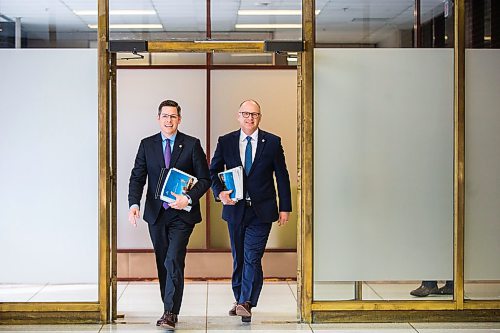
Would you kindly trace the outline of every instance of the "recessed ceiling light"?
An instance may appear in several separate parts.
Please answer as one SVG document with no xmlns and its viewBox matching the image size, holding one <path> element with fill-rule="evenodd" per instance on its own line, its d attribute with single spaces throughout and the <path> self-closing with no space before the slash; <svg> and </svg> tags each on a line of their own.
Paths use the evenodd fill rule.
<svg viewBox="0 0 500 333">
<path fill-rule="evenodd" d="M 235 27 L 237 29 L 299 29 L 303 26 L 300 24 L 236 24 Z"/>
<path fill-rule="evenodd" d="M 290 15 L 298 15 L 298 16 L 302 15 L 302 10 L 298 9 L 299 10 L 238 10 L 238 15 L 243 16 L 248 16 L 269 15 L 277 15 L 275 16 L 283 15 L 281 16 Z M 317 15 L 319 14 L 321 10 L 316 10 L 315 13 Z"/>
<path fill-rule="evenodd" d="M 108 15 L 155 15 L 157 11 L 153 10 L 110 10 Z M 98 11 L 96 10 L 73 10 L 74 14 L 81 16 L 96 16 L 98 15 Z"/>
<path fill-rule="evenodd" d="M 109 27 L 111 29 L 163 29 L 163 25 L 161 24 L 110 24 Z M 97 24 L 90 24 L 87 26 L 91 29 L 97 29 Z"/>
</svg>

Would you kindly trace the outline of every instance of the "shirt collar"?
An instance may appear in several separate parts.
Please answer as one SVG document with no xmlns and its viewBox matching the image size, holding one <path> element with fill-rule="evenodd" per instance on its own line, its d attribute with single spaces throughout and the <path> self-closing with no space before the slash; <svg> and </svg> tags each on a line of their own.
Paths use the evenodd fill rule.
<svg viewBox="0 0 500 333">
<path fill-rule="evenodd" d="M 259 130 L 258 128 L 249 136 L 253 139 L 251 140 L 256 142 L 258 139 L 258 134 Z M 240 141 L 246 141 L 247 136 L 241 129 L 240 132 Z"/>
<path fill-rule="evenodd" d="M 160 133 L 162 138 L 162 141 L 166 141 L 164 140 L 168 139 L 173 143 L 175 140 L 177 133 L 177 132 L 170 137 L 168 138 L 165 136 L 164 135 L 161 131 Z"/>
</svg>

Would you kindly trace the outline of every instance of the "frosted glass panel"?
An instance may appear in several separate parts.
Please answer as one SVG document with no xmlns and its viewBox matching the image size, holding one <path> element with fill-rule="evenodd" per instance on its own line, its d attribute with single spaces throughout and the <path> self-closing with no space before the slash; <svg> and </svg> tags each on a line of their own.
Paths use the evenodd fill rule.
<svg viewBox="0 0 500 333">
<path fill-rule="evenodd" d="M 93 284 L 84 298 L 97 301 L 98 261 L 98 165 L 97 50 L 34 49 L 20 50 L 0 50 L 0 62 L 2 66 L 2 78 L 0 82 L 0 116 L 3 123 L 0 144 L 0 201 L 4 207 L 0 221 L 0 284 L 20 283 L 29 284 Z M 66 289 L 60 289 L 60 295 L 67 301 Z M 68 300 L 81 300 L 78 295 Z M 49 298 L 38 301 L 59 299 Z"/>
<path fill-rule="evenodd" d="M 160 132 L 157 120 L 158 105 L 164 100 L 169 99 L 177 101 L 181 107 L 182 122 L 179 126 L 180 131 L 199 138 L 204 150 L 206 145 L 206 77 L 205 70 L 177 69 L 151 69 L 147 70 L 127 69 L 119 69 L 117 77 L 117 168 L 118 172 L 117 193 L 117 219 L 118 249 L 152 249 L 147 223 L 141 220 L 135 229 L 128 221 L 128 184 L 130 175 L 141 139 Z M 190 238 L 189 248 L 205 248 L 205 196 L 200 200 L 203 221 L 196 226 Z M 145 195 L 143 196 L 141 208 L 144 206 Z"/>
<path fill-rule="evenodd" d="M 453 50 L 406 49 L 319 49 L 315 51 L 314 150 L 314 281 L 380 281 L 403 280 L 452 280 L 453 266 Z"/>
<path fill-rule="evenodd" d="M 498 258 L 500 251 L 500 157 L 499 151 L 500 143 L 500 97 L 499 93 L 500 79 L 500 50 L 493 50 L 475 49 L 466 51 L 466 148 L 465 163 L 466 167 L 465 230 L 465 280 L 500 280 L 500 266 Z M 497 286 L 496 296 L 500 299 L 500 293 Z"/>
</svg>

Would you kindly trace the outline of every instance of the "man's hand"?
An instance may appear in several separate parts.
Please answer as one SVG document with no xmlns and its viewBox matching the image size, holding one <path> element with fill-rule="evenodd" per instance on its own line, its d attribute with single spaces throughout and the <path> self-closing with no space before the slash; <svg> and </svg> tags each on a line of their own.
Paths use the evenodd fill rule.
<svg viewBox="0 0 500 333">
<path fill-rule="evenodd" d="M 279 212 L 279 216 L 278 225 L 281 226 L 285 225 L 288 222 L 290 213 L 288 212 Z"/>
<path fill-rule="evenodd" d="M 223 204 L 224 205 L 234 205 L 237 203 L 230 198 L 230 194 L 232 193 L 232 190 L 227 190 L 229 191 L 221 191 L 219 194 L 219 198 Z"/>
<path fill-rule="evenodd" d="M 135 227 L 137 227 L 137 219 L 141 218 L 140 217 L 140 212 L 138 208 L 134 207 L 132 207 L 129 211 L 128 218 L 129 222 Z"/>
<path fill-rule="evenodd" d="M 172 208 L 176 209 L 181 210 L 188 206 L 189 202 L 188 198 L 187 197 L 183 195 L 179 195 L 174 193 L 172 193 L 173 195 L 176 199 L 173 203 L 169 203 L 169 206 Z"/>
</svg>

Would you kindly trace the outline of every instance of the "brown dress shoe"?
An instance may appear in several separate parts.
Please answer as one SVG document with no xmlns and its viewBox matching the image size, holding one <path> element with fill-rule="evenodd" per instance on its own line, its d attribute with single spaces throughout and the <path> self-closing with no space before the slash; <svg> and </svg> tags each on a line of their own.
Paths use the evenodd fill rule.
<svg viewBox="0 0 500 333">
<path fill-rule="evenodd" d="M 229 311 L 229 313 L 228 311 L 229 316 L 236 316 L 237 314 L 236 312 L 237 302 L 235 302 L 232 307 Z"/>
<path fill-rule="evenodd" d="M 158 321 L 157 319 L 156 326 L 160 326 L 162 321 L 164 320 L 167 313 L 166 311 Z M 172 314 L 174 317 L 174 322 L 177 323 L 178 321 L 178 315 L 176 314 Z"/>
<path fill-rule="evenodd" d="M 169 329 L 173 329 L 175 328 L 175 324 L 177 320 L 177 315 L 172 313 L 168 311 L 165 311 L 163 315 L 157 323 L 157 326 L 161 326 L 161 327 Z"/>
<path fill-rule="evenodd" d="M 251 317 L 251 305 L 249 301 L 246 302 L 242 304 L 238 304 L 236 307 L 236 313 L 238 316 L 247 317 Z"/>
</svg>

